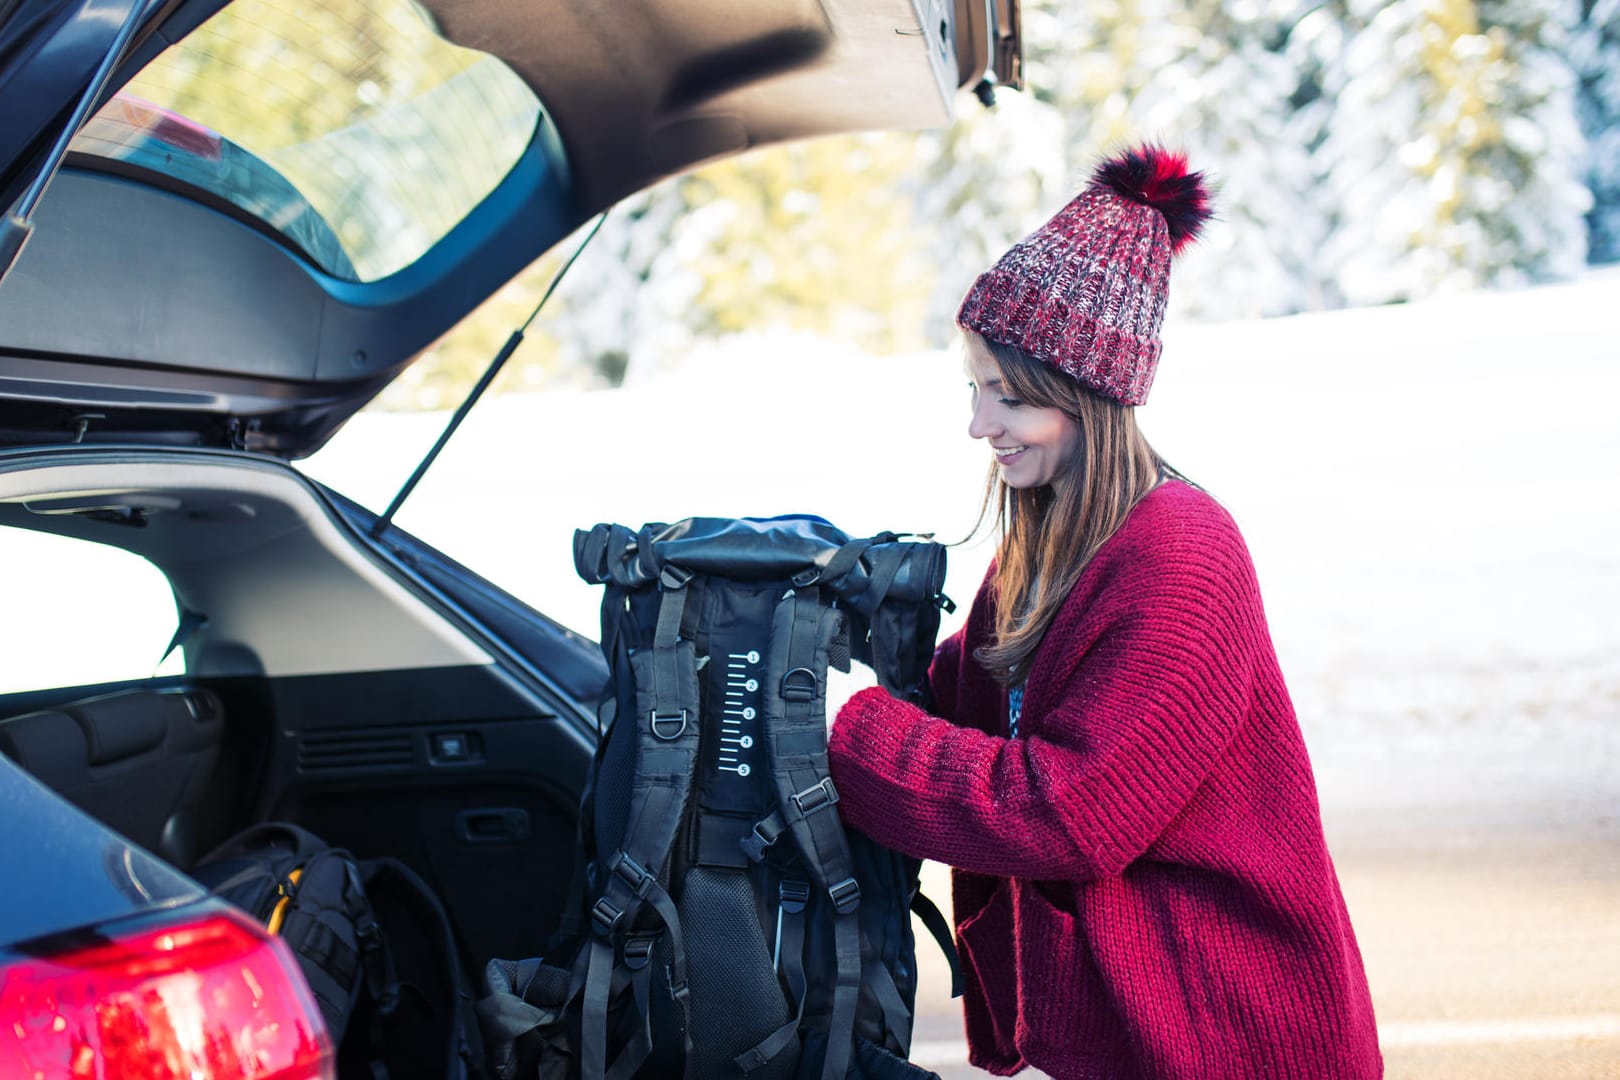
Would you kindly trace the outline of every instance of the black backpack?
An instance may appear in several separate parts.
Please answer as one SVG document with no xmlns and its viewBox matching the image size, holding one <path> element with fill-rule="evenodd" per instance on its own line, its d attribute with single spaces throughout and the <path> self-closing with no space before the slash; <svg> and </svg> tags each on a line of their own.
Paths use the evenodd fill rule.
<svg viewBox="0 0 1620 1080">
<path fill-rule="evenodd" d="M 204 857 L 190 872 L 193 878 L 282 937 L 299 963 L 338 1051 L 339 1076 L 448 1078 L 454 1080 L 480 1073 L 479 1048 L 470 1039 L 469 1001 L 447 917 L 434 892 L 404 863 L 385 857 L 358 860 L 297 825 L 269 821 L 243 830 Z"/>
<path fill-rule="evenodd" d="M 603 584 L 602 645 L 612 673 L 600 707 L 603 736 L 581 806 L 581 861 L 572 909 L 542 959 L 490 962 L 479 1010 L 492 1068 L 501 1079 L 662 1077 L 833 1080 L 931 1075 L 907 1062 L 916 984 L 911 912 L 915 907 L 957 966 L 945 919 L 917 890 L 918 864 L 842 826 L 826 756 L 825 676 L 829 665 L 848 672 L 852 657 L 870 665 L 891 694 L 921 702 L 942 608 L 945 561 L 941 545 L 885 534 L 855 541 L 818 517 L 764 520 L 696 518 L 639 530 L 608 524 L 575 534 L 575 566 L 586 581 Z"/>
</svg>

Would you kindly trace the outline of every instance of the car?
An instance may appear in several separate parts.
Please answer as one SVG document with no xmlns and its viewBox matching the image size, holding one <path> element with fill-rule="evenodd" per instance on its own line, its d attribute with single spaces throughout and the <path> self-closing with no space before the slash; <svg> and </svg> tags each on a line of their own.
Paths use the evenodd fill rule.
<svg viewBox="0 0 1620 1080">
<path fill-rule="evenodd" d="M 212 897 L 186 874 L 213 845 L 256 821 L 293 821 L 358 854 L 399 858 L 438 894 L 471 979 L 487 958 L 536 956 L 563 911 L 576 851 L 576 805 L 599 738 L 594 706 L 607 672 L 597 647 L 371 511 L 296 468 L 442 334 L 520 271 L 616 201 L 697 164 L 783 141 L 854 130 L 942 125 L 958 89 L 1018 80 L 1017 0 L 626 0 L 614 4 L 244 0 L 28 0 L 0 7 L 0 557 L 7 559 L 10 634 L 0 655 L 0 862 L 0 1075 L 319 1077 L 342 1069 L 285 945 Z M 422 1062 L 421 1075 L 459 1075 L 465 1060 Z"/>
</svg>

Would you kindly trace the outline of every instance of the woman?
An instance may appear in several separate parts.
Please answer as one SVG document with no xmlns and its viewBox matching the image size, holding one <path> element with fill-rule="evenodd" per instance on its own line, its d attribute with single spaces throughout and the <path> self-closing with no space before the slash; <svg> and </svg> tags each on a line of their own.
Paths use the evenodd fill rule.
<svg viewBox="0 0 1620 1080">
<path fill-rule="evenodd" d="M 1383 1073 L 1364 969 L 1323 837 L 1311 768 L 1267 630 L 1251 559 L 1233 521 L 1213 499 L 1166 467 L 1137 430 L 1132 407 L 1145 400 L 1157 363 L 1171 255 L 1193 239 L 1210 213 L 1204 184 L 1180 156 L 1150 145 L 1102 165 L 1085 191 L 978 279 L 960 309 L 974 405 L 969 432 L 996 455 L 986 507 L 997 507 L 999 550 L 962 631 L 940 646 L 930 671 L 935 716 L 871 688 L 845 703 L 830 735 L 831 765 L 846 822 L 901 852 L 951 864 L 956 925 L 967 978 L 966 1020 L 971 1062 L 998 1075 L 1033 1066 L 1056 1078 L 1369 1078 Z"/>
</svg>

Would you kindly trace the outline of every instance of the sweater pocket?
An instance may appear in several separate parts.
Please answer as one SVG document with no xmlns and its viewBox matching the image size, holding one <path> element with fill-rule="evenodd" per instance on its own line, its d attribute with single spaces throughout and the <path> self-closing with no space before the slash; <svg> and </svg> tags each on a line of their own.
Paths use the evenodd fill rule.
<svg viewBox="0 0 1620 1080">
<path fill-rule="evenodd" d="M 1016 942 L 1019 1051 L 1026 1062 L 1056 1077 L 1132 1076 L 1130 1044 L 1103 979 L 1091 955 L 1078 920 L 1031 883 L 1020 883 L 1016 901 Z"/>
<path fill-rule="evenodd" d="M 1013 960 L 1013 934 L 1012 903 L 1005 882 L 994 891 L 986 905 L 957 925 L 957 944 L 964 975 L 966 1024 L 972 1062 L 982 1067 L 994 1064 L 1009 1066 L 1019 1063 L 1014 1037 L 1017 995 L 1017 980 Z"/>
</svg>

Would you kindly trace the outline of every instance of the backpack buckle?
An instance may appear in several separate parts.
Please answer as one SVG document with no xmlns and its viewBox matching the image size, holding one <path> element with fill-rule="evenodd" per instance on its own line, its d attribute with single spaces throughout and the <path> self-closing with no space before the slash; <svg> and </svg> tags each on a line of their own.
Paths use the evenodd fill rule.
<svg viewBox="0 0 1620 1080">
<path fill-rule="evenodd" d="M 858 882 L 851 876 L 829 887 L 828 891 L 837 912 L 841 915 L 846 915 L 853 911 L 859 906 L 861 892 Z"/>
<path fill-rule="evenodd" d="M 840 797 L 830 775 L 819 783 L 803 791 L 795 793 L 790 797 L 800 816 L 807 817 L 814 812 L 836 804 Z"/>
<path fill-rule="evenodd" d="M 787 672 L 781 680 L 780 693 L 783 699 L 788 701 L 806 703 L 814 701 L 819 691 L 819 680 L 815 672 L 808 668 L 800 667 Z"/>
<path fill-rule="evenodd" d="M 638 898 L 645 898 L 657 882 L 655 876 L 644 869 L 621 850 L 616 853 L 609 865 L 608 870 L 627 883 Z"/>
<path fill-rule="evenodd" d="M 754 823 L 751 834 L 740 839 L 739 845 L 752 862 L 762 861 L 766 849 L 775 844 L 783 830 L 779 815 L 773 814 Z"/>
<path fill-rule="evenodd" d="M 677 713 L 668 713 L 660 714 L 656 709 L 650 712 L 650 728 L 655 737 L 664 741 L 672 741 L 679 738 L 685 731 L 688 719 L 688 713 L 687 709 L 682 709 Z M 667 732 L 667 725 L 678 724 L 672 732 Z"/>
<path fill-rule="evenodd" d="M 601 897 L 591 909 L 591 919 L 593 928 L 600 936 L 609 937 L 615 932 L 626 911 L 605 897 Z"/>
<path fill-rule="evenodd" d="M 660 571 L 659 580 L 661 588 L 672 591 L 684 588 L 694 576 L 693 572 L 681 567 L 666 563 Z"/>
</svg>

